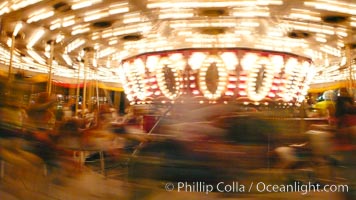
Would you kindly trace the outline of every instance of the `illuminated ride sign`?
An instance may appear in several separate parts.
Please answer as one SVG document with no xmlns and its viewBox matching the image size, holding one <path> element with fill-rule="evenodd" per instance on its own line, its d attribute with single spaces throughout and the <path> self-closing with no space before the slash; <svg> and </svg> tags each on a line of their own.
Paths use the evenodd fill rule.
<svg viewBox="0 0 356 200">
<path fill-rule="evenodd" d="M 314 67 L 311 60 L 307 58 L 291 54 L 281 52 L 267 51 L 248 49 L 185 49 L 173 51 L 155 52 L 140 55 L 123 61 L 120 67 L 120 77 L 129 101 L 133 104 L 140 104 L 160 102 L 161 103 L 183 103 L 187 101 L 193 101 L 201 103 L 210 103 L 247 102 L 261 103 L 272 102 L 284 102 L 297 104 L 303 101 L 309 87 L 310 82 L 314 74 Z"/>
</svg>

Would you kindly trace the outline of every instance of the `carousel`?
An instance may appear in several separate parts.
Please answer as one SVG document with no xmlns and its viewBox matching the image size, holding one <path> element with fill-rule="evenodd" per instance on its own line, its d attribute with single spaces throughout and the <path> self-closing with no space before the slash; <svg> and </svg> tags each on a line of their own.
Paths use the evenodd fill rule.
<svg viewBox="0 0 356 200">
<path fill-rule="evenodd" d="M 55 130 L 69 120 L 80 121 L 80 130 L 100 126 L 102 117 L 111 115 L 113 124 L 118 125 L 123 114 L 144 131 L 152 134 L 164 118 L 172 119 L 175 114 L 181 118 L 191 119 L 200 112 L 192 110 L 196 108 L 204 108 L 206 113 L 219 111 L 209 111 L 208 107 L 217 107 L 223 111 L 232 108 L 231 113 L 257 114 L 272 121 L 281 121 L 299 125 L 297 129 L 302 133 L 309 123 L 328 121 L 323 117 L 310 117 L 306 111 L 309 106 L 311 91 L 319 91 L 342 85 L 350 90 L 354 87 L 356 28 L 355 3 L 348 1 L 315 0 L 300 2 L 285 0 L 263 1 L 258 0 L 242 1 L 227 1 L 223 0 L 209 1 L 174 1 L 150 0 L 144 1 L 78 0 L 33 1 L 18 0 L 6 0 L 0 4 L 0 70 L 2 78 L 1 97 L 2 115 L 11 117 L 3 118 L 2 127 L 8 130 L 17 129 L 22 134 L 28 124 L 23 119 L 28 109 L 34 106 L 40 97 L 46 96 L 52 111 L 53 115 L 47 115 L 49 125 Z M 182 112 L 191 110 L 190 115 Z"/>
</svg>

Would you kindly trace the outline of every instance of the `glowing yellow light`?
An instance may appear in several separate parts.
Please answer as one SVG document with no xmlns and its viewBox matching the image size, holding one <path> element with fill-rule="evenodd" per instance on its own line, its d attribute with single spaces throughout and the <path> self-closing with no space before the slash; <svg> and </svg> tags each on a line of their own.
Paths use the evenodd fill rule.
<svg viewBox="0 0 356 200">
<path fill-rule="evenodd" d="M 199 83 L 201 91 L 205 97 L 211 100 L 214 100 L 220 98 L 227 85 L 227 71 L 222 59 L 216 56 L 208 56 L 203 62 L 201 69 L 200 67 L 199 76 Z M 216 91 L 213 93 L 207 89 L 207 84 L 206 75 L 208 70 L 212 63 L 216 63 L 216 65 L 218 69 L 218 77 L 219 77 Z"/>
<path fill-rule="evenodd" d="M 164 57 L 160 59 L 160 60 L 156 70 L 157 82 L 160 89 L 164 95 L 168 98 L 172 100 L 176 98 L 180 95 L 180 91 L 179 89 L 181 84 L 178 78 L 179 76 L 178 72 L 175 70 L 170 69 L 171 66 L 175 64 L 171 59 L 167 57 Z M 168 90 L 167 87 L 167 83 L 165 75 L 165 70 L 170 70 L 173 75 L 175 81 L 173 82 L 171 86 L 173 89 L 173 91 Z M 166 67 L 170 68 L 168 69 L 164 68 Z"/>
</svg>

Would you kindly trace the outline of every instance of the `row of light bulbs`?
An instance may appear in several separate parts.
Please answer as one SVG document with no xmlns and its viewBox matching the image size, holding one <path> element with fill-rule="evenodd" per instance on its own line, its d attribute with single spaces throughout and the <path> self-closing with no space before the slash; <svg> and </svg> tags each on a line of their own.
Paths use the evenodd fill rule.
<svg viewBox="0 0 356 200">
<path fill-rule="evenodd" d="M 166 100 L 173 101 L 183 95 L 202 96 L 207 100 L 212 101 L 216 101 L 223 98 L 244 97 L 248 98 L 251 102 L 258 102 L 267 99 L 280 99 L 286 102 L 302 102 L 308 90 L 315 71 L 313 65 L 309 59 L 289 54 L 252 50 L 250 51 L 237 49 L 233 50 L 229 49 L 218 52 L 214 52 L 210 50 L 193 50 L 158 53 L 152 53 L 148 55 L 141 55 L 131 59 L 124 61 L 120 67 L 121 81 L 124 85 L 125 91 L 129 100 L 133 102 L 151 101 L 153 99 L 158 99 L 165 98 Z M 215 91 L 209 90 L 207 85 L 210 84 L 206 74 L 213 64 L 216 66 L 217 72 L 216 87 Z M 168 80 L 165 74 L 168 69 L 173 80 Z M 169 82 L 174 85 L 169 86 Z"/>
</svg>

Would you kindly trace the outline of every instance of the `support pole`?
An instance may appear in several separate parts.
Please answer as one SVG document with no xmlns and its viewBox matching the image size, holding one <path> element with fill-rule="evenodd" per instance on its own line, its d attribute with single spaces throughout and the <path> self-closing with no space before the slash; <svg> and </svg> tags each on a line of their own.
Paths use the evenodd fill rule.
<svg viewBox="0 0 356 200">
<path fill-rule="evenodd" d="M 351 93 L 352 97 L 354 94 L 353 88 L 354 84 L 354 80 L 353 73 L 352 62 L 351 47 L 350 45 L 346 45 L 345 48 L 346 63 L 346 67 L 347 67 L 349 71 L 349 75 L 348 90 L 349 88 L 348 92 Z"/>
<path fill-rule="evenodd" d="M 11 35 L 11 39 L 10 56 L 8 72 L 8 82 L 9 86 L 11 86 L 12 76 L 13 61 L 13 57 L 15 48 L 15 42 L 16 36 L 17 36 L 19 32 L 22 27 L 22 23 L 21 22 L 17 23 L 14 30 Z"/>
<path fill-rule="evenodd" d="M 52 40 L 48 42 L 50 45 L 50 56 L 48 60 L 48 67 L 49 69 L 48 76 L 47 91 L 49 95 L 51 95 L 52 89 L 52 67 L 54 52 L 54 41 Z"/>
<path fill-rule="evenodd" d="M 12 79 L 12 78 L 13 58 L 14 51 L 15 45 L 15 36 L 16 35 L 12 34 L 11 41 L 10 53 L 10 57 L 8 71 L 8 77 L 10 83 Z"/>
<path fill-rule="evenodd" d="M 86 50 L 85 54 L 84 63 L 84 78 L 83 91 L 82 108 L 82 114 L 83 118 L 85 116 L 86 104 L 86 98 L 87 94 L 86 96 L 87 82 L 87 71 L 89 60 L 88 61 L 89 57 L 89 54 Z"/>
<path fill-rule="evenodd" d="M 95 82 L 96 96 L 96 103 L 97 111 L 99 114 L 100 109 L 99 92 L 98 80 L 96 78 Z"/>
<path fill-rule="evenodd" d="M 78 107 L 79 103 L 80 91 L 80 77 L 81 63 L 80 63 L 78 68 L 78 72 L 77 85 L 76 97 L 75 110 L 75 117 L 78 117 Z"/>
</svg>

